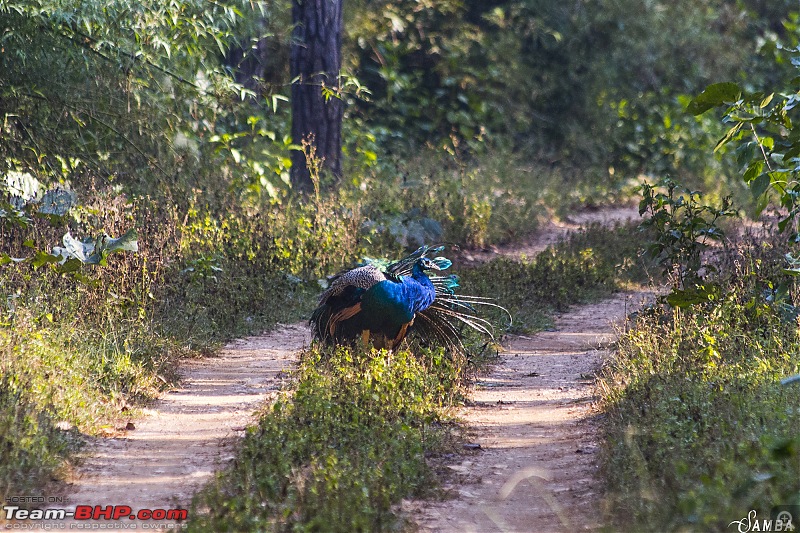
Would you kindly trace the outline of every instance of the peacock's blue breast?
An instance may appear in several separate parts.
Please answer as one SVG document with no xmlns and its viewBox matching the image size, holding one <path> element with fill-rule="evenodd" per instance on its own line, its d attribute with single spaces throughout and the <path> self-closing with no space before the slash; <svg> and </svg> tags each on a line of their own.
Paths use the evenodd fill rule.
<svg viewBox="0 0 800 533">
<path fill-rule="evenodd" d="M 425 309 L 433 303 L 435 296 L 435 290 L 432 284 L 423 284 L 412 278 L 404 278 L 399 282 L 389 280 L 378 283 L 365 292 L 362 299 L 362 311 L 372 330 L 392 330 L 410 322 L 416 313 Z M 390 335 L 393 331 L 387 331 Z"/>
</svg>

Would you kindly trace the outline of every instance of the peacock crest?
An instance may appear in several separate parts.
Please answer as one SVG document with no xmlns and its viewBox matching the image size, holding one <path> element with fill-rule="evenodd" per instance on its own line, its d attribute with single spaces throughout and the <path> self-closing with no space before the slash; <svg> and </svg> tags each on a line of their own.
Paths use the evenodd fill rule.
<svg viewBox="0 0 800 533">
<path fill-rule="evenodd" d="M 395 349 L 410 333 L 424 340 L 442 345 L 451 350 L 464 351 L 462 336 L 465 327 L 474 330 L 491 339 L 495 338 L 491 322 L 478 316 L 477 307 L 488 306 L 507 311 L 487 298 L 455 294 L 459 285 L 457 276 L 438 273 L 452 266 L 452 261 L 440 256 L 430 258 L 444 250 L 443 246 L 432 247 L 424 246 L 395 263 L 367 258 L 367 264 L 339 273 L 331 279 L 328 287 L 320 296 L 319 303 L 310 320 L 315 339 L 326 344 L 351 344 L 359 340 L 366 344 L 370 342 L 377 348 Z"/>
</svg>

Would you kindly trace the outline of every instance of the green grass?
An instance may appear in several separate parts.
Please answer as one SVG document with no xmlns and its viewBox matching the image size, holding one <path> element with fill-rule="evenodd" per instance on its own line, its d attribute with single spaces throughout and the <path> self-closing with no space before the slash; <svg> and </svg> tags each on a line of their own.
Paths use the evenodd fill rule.
<svg viewBox="0 0 800 533">
<path fill-rule="evenodd" d="M 608 179 L 577 179 L 562 167 L 542 163 L 530 158 L 526 152 L 515 153 L 505 149 L 492 149 L 483 154 L 466 160 L 426 149 L 410 157 L 380 167 L 360 177 L 362 187 L 371 193 L 362 197 L 362 211 L 375 232 L 367 237 L 375 244 L 395 241 L 414 240 L 413 222 L 421 217 L 431 218 L 441 225 L 441 236 L 433 239 L 479 247 L 495 244 L 519 242 L 536 231 L 541 223 L 557 216 L 562 217 L 588 206 L 619 205 L 636 193 L 631 183 L 609 184 Z"/>
<path fill-rule="evenodd" d="M 125 343 L 135 342 L 132 336 L 122 339 L 94 338 L 86 331 L 41 325 L 21 311 L 10 321 L 0 320 L 0 435 L 0 495 L 24 494 L 48 482 L 64 468 L 64 461 L 81 443 L 79 431 L 94 433 L 115 427 L 126 415 L 127 403 L 152 399 L 158 392 L 160 383 L 157 378 L 160 369 L 151 367 L 152 361 L 138 357 L 135 349 L 122 348 Z"/>
<path fill-rule="evenodd" d="M 460 393 L 452 378 L 460 373 L 457 364 L 436 350 L 413 354 L 405 349 L 391 354 L 384 351 L 354 351 L 341 347 L 333 351 L 304 353 L 291 392 L 264 410 L 257 425 L 249 428 L 233 466 L 195 499 L 195 508 L 205 512 L 193 515 L 189 531 L 250 531 L 254 530 L 354 532 L 391 530 L 401 525 L 392 508 L 402 498 L 420 496 L 430 492 L 435 477 L 425 458 L 430 453 L 439 453 L 446 439 L 446 409 Z"/>
<path fill-rule="evenodd" d="M 659 306 L 645 311 L 619 341 L 618 349 L 605 370 L 600 385 L 606 417 L 604 474 L 608 482 L 608 500 L 612 523 L 625 531 L 725 530 L 731 521 L 743 518 L 753 508 L 765 519 L 774 505 L 800 504 L 800 388 L 780 385 L 779 380 L 800 371 L 800 340 L 795 319 L 790 314 L 791 300 L 784 299 L 772 288 L 790 280 L 781 271 L 784 247 L 763 243 L 753 244 L 728 258 L 721 269 L 725 274 L 706 282 L 718 285 L 720 298 L 685 309 L 673 309 Z"/>
</svg>

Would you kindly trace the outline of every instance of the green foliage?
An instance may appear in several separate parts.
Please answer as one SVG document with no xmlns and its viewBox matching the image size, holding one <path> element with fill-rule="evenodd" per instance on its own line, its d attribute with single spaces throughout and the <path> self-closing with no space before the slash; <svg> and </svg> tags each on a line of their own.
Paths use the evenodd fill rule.
<svg viewBox="0 0 800 533">
<path fill-rule="evenodd" d="M 690 96 L 672 94 L 667 88 L 662 90 L 616 101 L 604 99 L 601 105 L 609 115 L 609 123 L 603 135 L 610 153 L 608 178 L 613 180 L 623 176 L 644 175 L 656 178 L 664 176 L 681 175 L 683 180 L 707 191 L 718 191 L 739 192 L 739 188 L 720 180 L 720 176 L 735 176 L 735 169 L 724 159 L 709 157 L 717 138 L 722 134 L 724 128 L 709 116 L 692 116 L 684 111 Z M 612 121 L 615 113 L 617 122 Z"/>
<path fill-rule="evenodd" d="M 118 238 L 113 238 L 106 234 L 99 236 L 94 239 L 90 238 L 79 241 L 68 233 L 63 236 L 64 247 L 54 247 L 53 252 L 67 261 L 71 259 L 77 259 L 80 263 L 87 264 L 106 266 L 108 255 L 115 252 L 122 251 L 138 252 L 138 246 L 136 230 L 130 230 Z"/>
<path fill-rule="evenodd" d="M 0 158 L 8 168 L 21 168 L 48 182 L 71 182 L 74 187 L 88 186 L 93 179 L 117 180 L 131 191 L 163 193 L 164 184 L 180 199 L 195 187 L 208 188 L 213 194 L 231 187 L 245 195 L 271 194 L 279 185 L 290 143 L 283 139 L 288 112 L 277 104 L 286 98 L 279 93 L 259 95 L 236 80 L 223 60 L 239 36 L 255 31 L 252 19 L 263 17 L 264 22 L 274 14 L 263 3 L 178 1 L 167 4 L 146 1 L 131 8 L 128 2 L 67 3 L 44 0 L 33 2 L 6 2 L 0 5 L 0 26 L 3 30 L 3 52 L 0 56 L 0 112 L 3 141 L 0 145 Z M 268 96 L 272 120 L 266 120 L 253 107 L 256 96 Z M 247 138 L 233 143 L 241 134 Z"/>
<path fill-rule="evenodd" d="M 382 531 L 392 529 L 399 523 L 392 507 L 403 498 L 420 495 L 431 491 L 434 475 L 426 461 L 426 453 L 440 451 L 449 431 L 443 423 L 442 408 L 451 405 L 459 396 L 460 380 L 451 380 L 462 371 L 440 352 L 424 352 L 414 355 L 409 352 L 358 351 L 339 348 L 330 352 L 309 351 L 304 354 L 291 391 L 286 391 L 277 402 L 265 409 L 257 425 L 249 429 L 234 465 L 195 499 L 195 507 L 206 511 L 192 514 L 189 530 L 241 531 L 254 529 L 277 531 Z"/>
<path fill-rule="evenodd" d="M 70 450 L 78 442 L 70 439 L 66 433 L 57 430 L 52 420 L 42 411 L 20 392 L 16 383 L 11 383 L 11 376 L 4 374 L 0 379 L 0 451 L 0 494 L 3 498 L 17 494 L 17 491 L 26 491 L 38 489 L 48 483 L 51 472 L 61 467 L 61 462 Z"/>
<path fill-rule="evenodd" d="M 497 145 L 510 144 L 569 171 L 575 167 L 599 180 L 624 182 L 640 173 L 655 175 L 682 173 L 701 183 L 718 186 L 720 172 L 732 175 L 730 167 L 705 157 L 717 127 L 709 120 L 684 115 L 685 95 L 694 93 L 711 81 L 758 72 L 753 76 L 774 77 L 777 73 L 764 68 L 754 49 L 773 47 L 781 21 L 795 6 L 787 1 L 766 8 L 761 2 L 725 2 L 717 0 L 642 3 L 626 0 L 574 3 L 534 0 L 490 2 L 462 1 L 435 2 L 413 0 L 398 2 L 362 2 L 352 10 L 345 57 L 350 69 L 373 91 L 370 101 L 358 105 L 380 144 L 394 150 L 420 141 L 441 147 L 460 140 L 458 149 L 473 154 L 487 138 Z"/>
<path fill-rule="evenodd" d="M 701 181 L 728 171 L 706 158 L 710 120 L 682 116 L 681 96 L 716 78 L 737 76 L 741 68 L 754 69 L 750 51 L 755 41 L 774 45 L 776 37 L 769 32 L 787 11 L 754 3 L 703 2 L 651 3 L 611 0 L 586 4 L 567 4 L 540 0 L 412 2 L 361 2 L 349 9 L 343 78 L 353 90 L 336 96 L 348 101 L 345 147 L 352 166 L 360 171 L 384 164 L 383 152 L 412 153 L 418 143 L 447 148 L 468 156 L 511 145 L 567 175 L 576 169 L 597 183 L 622 183 L 639 173 L 658 175 L 684 170 Z M 181 203 L 198 188 L 219 199 L 234 191 L 246 202 L 274 201 L 288 193 L 289 150 L 297 146 L 288 138 L 287 69 L 289 3 L 174 2 L 167 6 L 149 1 L 127 10 L 125 2 L 68 4 L 41 0 L 34 3 L 6 2 L 0 10 L 0 24 L 5 28 L 2 57 L 8 76 L 0 81 L 0 113 L 4 118 L 0 158 L 47 180 L 87 184 L 93 178 L 112 179 L 130 191 L 166 194 Z M 467 205 L 467 226 L 481 244 L 492 198 L 477 197 Z"/>
<path fill-rule="evenodd" d="M 800 424 L 800 395 L 796 386 L 781 386 L 781 379 L 796 373 L 799 367 L 796 314 L 786 314 L 786 304 L 797 295 L 793 288 L 788 295 L 773 287 L 790 281 L 780 268 L 783 245 L 755 241 L 726 257 L 714 282 L 720 286 L 717 297 L 683 310 L 659 306 L 643 311 L 620 338 L 618 348 L 603 373 L 599 387 L 607 414 L 604 465 L 614 523 L 627 529 L 647 531 L 722 530 L 754 508 L 764 517 L 774 505 L 797 504 L 800 487 L 796 476 L 800 463 L 796 445 Z"/>
<path fill-rule="evenodd" d="M 399 245 L 412 250 L 423 244 L 434 242 L 454 242 L 479 247 L 522 239 L 536 230 L 541 219 L 550 216 L 550 211 L 559 207 L 566 208 L 586 202 L 586 192 L 579 187 L 572 188 L 568 194 L 561 194 L 561 189 L 568 186 L 570 179 L 547 167 L 531 163 L 526 156 L 499 149 L 478 159 L 464 159 L 428 149 L 413 157 L 405 157 L 389 163 L 385 162 L 362 177 L 358 187 L 370 192 L 364 196 L 361 210 L 366 220 L 366 236 L 373 245 Z"/>
<path fill-rule="evenodd" d="M 800 208 L 797 200 L 800 195 L 800 182 L 798 178 L 798 163 L 800 159 L 800 130 L 793 119 L 795 115 L 794 109 L 800 100 L 798 93 L 792 89 L 782 94 L 778 92 L 767 93 L 757 90 L 746 90 L 735 83 L 726 82 L 710 85 L 689 104 L 688 111 L 695 114 L 700 114 L 717 107 L 725 108 L 723 122 L 730 127 L 717 144 L 715 151 L 732 142 L 738 145 L 734 153 L 744 181 L 749 187 L 756 202 L 756 217 L 769 203 L 768 190 L 776 192 L 781 205 L 786 211 L 778 226 L 781 233 L 788 228 L 794 229 L 789 238 L 798 241 L 796 218 Z M 800 49 L 791 47 L 788 52 L 793 54 L 792 64 L 800 64 L 797 59 Z"/>
<path fill-rule="evenodd" d="M 154 346 L 143 347 L 141 332 L 124 326 L 109 327 L 104 334 L 78 327 L 60 328 L 54 325 L 53 309 L 36 318 L 20 307 L 22 302 L 9 297 L 7 305 L 13 305 L 12 312 L 3 307 L 0 321 L 0 439 L 3 459 L 0 463 L 0 495 L 4 498 L 26 490 L 40 489 L 63 472 L 65 462 L 82 443 L 78 431 L 91 434 L 114 431 L 124 417 L 129 417 L 127 400 L 134 402 L 154 399 L 160 384 L 156 376 L 169 370 L 158 367 L 157 361 L 165 354 L 147 353 Z"/>
<path fill-rule="evenodd" d="M 730 82 L 723 82 L 709 85 L 696 97 L 688 104 L 686 111 L 692 114 L 698 115 L 725 102 L 730 103 L 737 102 L 740 98 L 742 94 L 741 88 L 737 84 Z"/>
<path fill-rule="evenodd" d="M 80 272 L 82 265 L 107 266 L 107 258 L 109 254 L 122 251 L 134 252 L 138 251 L 137 235 L 135 229 L 130 229 L 119 238 L 113 238 L 105 233 L 93 239 L 88 237 L 82 241 L 76 239 L 68 232 L 62 237 L 63 247 L 52 246 L 52 254 L 38 248 L 33 239 L 24 240 L 21 246 L 33 250 L 33 254 L 26 257 L 12 257 L 4 251 L 0 251 L 0 266 L 10 265 L 19 266 L 26 261 L 36 270 L 48 265 L 59 274 L 69 274 L 76 280 L 87 283 L 91 282 L 90 278 Z M 23 235 L 30 228 L 34 221 L 29 217 L 35 215 L 44 219 L 54 228 L 67 222 L 66 217 L 77 203 L 77 196 L 74 192 L 56 188 L 43 193 L 41 184 L 28 173 L 9 172 L 6 178 L 4 189 L 9 199 L 8 204 L 12 210 L 13 216 L 4 216 L 0 209 L 0 217 L 12 230 L 20 230 Z"/>
<path fill-rule="evenodd" d="M 28 173 L 8 172 L 4 183 L 0 185 L 0 192 L 4 192 L 8 198 L 0 203 L 5 204 L 6 209 L 0 209 L 0 218 L 12 228 L 28 229 L 32 222 L 31 216 L 35 215 L 46 218 L 52 225 L 62 223 L 71 210 L 77 203 L 77 195 L 71 191 L 56 188 L 43 192 L 41 184 Z M 48 264 L 53 265 L 59 273 L 69 273 L 83 282 L 87 278 L 78 272 L 82 264 L 107 266 L 107 256 L 112 253 L 122 251 L 137 252 L 138 248 L 135 229 L 131 229 L 119 238 L 113 238 L 105 233 L 93 239 L 89 238 L 79 241 L 68 232 L 62 237 L 64 247 L 53 247 L 52 254 L 39 249 L 33 256 L 25 258 L 13 258 L 6 253 L 0 253 L 0 266 L 12 263 L 20 263 L 27 260 L 36 269 Z M 22 244 L 29 248 L 35 248 L 33 241 L 27 240 Z"/>
<path fill-rule="evenodd" d="M 673 300 L 683 290 L 688 289 L 702 280 L 701 267 L 712 272 L 716 269 L 713 264 L 703 264 L 703 253 L 708 245 L 708 241 L 719 242 L 723 240 L 724 234 L 718 223 L 722 218 L 736 216 L 736 211 L 731 208 L 729 197 L 723 200 L 722 206 L 718 208 L 701 203 L 702 196 L 700 192 L 682 188 L 673 180 L 666 180 L 662 183 L 667 192 L 661 192 L 647 182 L 641 186 L 642 198 L 639 205 L 639 215 L 649 214 L 641 225 L 641 229 L 652 231 L 653 237 L 647 248 L 648 254 L 663 268 L 665 276 L 672 276 L 673 286 Z"/>
</svg>

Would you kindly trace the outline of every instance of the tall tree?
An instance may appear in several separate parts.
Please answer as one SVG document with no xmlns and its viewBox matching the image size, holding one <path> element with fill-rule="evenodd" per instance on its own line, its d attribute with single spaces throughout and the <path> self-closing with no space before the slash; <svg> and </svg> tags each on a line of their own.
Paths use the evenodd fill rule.
<svg viewBox="0 0 800 533">
<path fill-rule="evenodd" d="M 339 88 L 339 73 L 341 66 L 341 44 L 343 27 L 342 0 L 293 0 L 292 11 L 294 26 L 290 63 L 291 76 L 294 81 L 292 88 L 292 136 L 296 145 L 308 138 L 316 149 L 316 156 L 324 159 L 324 167 L 339 179 L 341 175 L 341 128 L 343 113 L 342 101 L 336 96 Z M 291 177 L 293 186 L 300 190 L 309 191 L 313 188 L 303 151 L 292 151 L 292 162 Z"/>
</svg>

